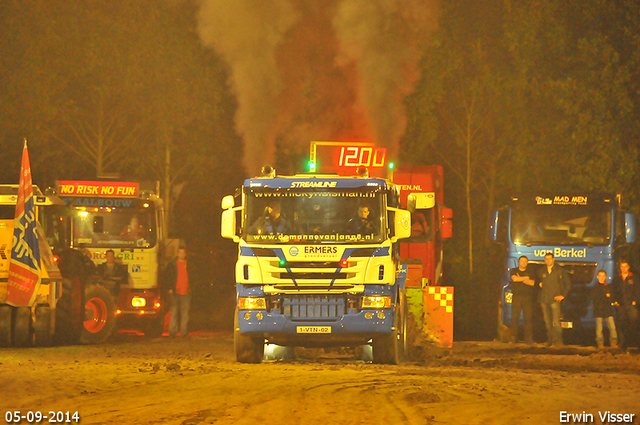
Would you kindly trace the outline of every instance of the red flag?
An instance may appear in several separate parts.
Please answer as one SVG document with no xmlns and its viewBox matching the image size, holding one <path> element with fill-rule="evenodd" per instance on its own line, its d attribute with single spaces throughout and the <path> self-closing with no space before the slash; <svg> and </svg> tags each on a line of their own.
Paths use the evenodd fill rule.
<svg viewBox="0 0 640 425">
<path fill-rule="evenodd" d="M 23 151 L 14 223 L 14 232 L 8 281 L 6 303 L 18 307 L 24 307 L 32 305 L 41 280 L 40 257 L 38 238 L 36 230 L 37 220 L 34 202 L 32 179 L 26 140 Z"/>
</svg>

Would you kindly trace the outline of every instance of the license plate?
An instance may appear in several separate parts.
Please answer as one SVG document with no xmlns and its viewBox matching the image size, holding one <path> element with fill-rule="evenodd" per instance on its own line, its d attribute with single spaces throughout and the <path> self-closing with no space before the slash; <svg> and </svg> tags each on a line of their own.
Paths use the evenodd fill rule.
<svg viewBox="0 0 640 425">
<path fill-rule="evenodd" d="M 331 333 L 331 327 L 329 326 L 298 326 L 297 329 L 297 333 L 312 334 L 326 334 Z"/>
</svg>

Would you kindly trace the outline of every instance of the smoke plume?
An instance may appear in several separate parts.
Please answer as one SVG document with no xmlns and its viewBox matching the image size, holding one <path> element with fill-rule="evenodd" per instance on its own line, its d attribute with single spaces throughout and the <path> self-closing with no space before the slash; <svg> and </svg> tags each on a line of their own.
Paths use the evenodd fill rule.
<svg viewBox="0 0 640 425">
<path fill-rule="evenodd" d="M 199 16 L 199 33 L 204 45 L 216 49 L 230 65 L 232 86 L 238 99 L 238 110 L 235 117 L 237 129 L 245 141 L 245 170 L 253 176 L 265 163 L 274 163 L 275 145 L 279 145 L 279 156 L 307 152 L 310 140 L 367 140 L 388 148 L 393 156 L 407 125 L 403 101 L 412 91 L 419 77 L 418 65 L 422 45 L 435 25 L 435 0 L 273 0 L 266 2 L 247 0 L 203 0 Z"/>
</svg>

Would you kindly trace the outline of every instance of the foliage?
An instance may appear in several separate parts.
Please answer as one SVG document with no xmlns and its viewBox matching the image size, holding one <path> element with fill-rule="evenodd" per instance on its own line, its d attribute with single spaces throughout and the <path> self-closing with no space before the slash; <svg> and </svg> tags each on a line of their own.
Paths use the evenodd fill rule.
<svg viewBox="0 0 640 425">
<path fill-rule="evenodd" d="M 448 246 L 451 263 L 449 281 L 460 289 L 456 292 L 466 300 L 475 299 L 475 309 L 464 312 L 458 319 L 459 329 L 469 334 L 488 335 L 494 330 L 498 292 L 496 286 L 501 267 L 497 250 L 489 244 L 486 233 L 489 214 L 513 193 L 523 190 L 573 190 L 622 192 L 637 213 L 640 209 L 640 195 L 633 189 L 640 175 L 637 161 L 639 120 L 638 73 L 640 15 L 637 2 L 588 0 L 578 3 L 555 0 L 526 1 L 494 0 L 490 1 L 457 0 L 443 3 L 438 33 L 428 49 L 422 62 L 423 79 L 407 102 L 410 119 L 402 150 L 409 160 L 444 164 L 448 176 L 446 190 L 448 202 L 456 212 L 456 237 Z M 469 328 L 468 323 L 483 323 L 485 328 Z"/>
<path fill-rule="evenodd" d="M 116 4 L 108 0 L 52 1 L 37 0 L 26 2 L 17 1 L 2 2 L 0 22 L 3 30 L 0 46 L 0 141 L 4 158 L 20 157 L 10 152 L 20 149 L 22 137 L 28 137 L 36 182 L 44 186 L 53 185 L 57 179 L 92 179 L 105 174 L 119 174 L 122 179 L 160 181 L 170 211 L 177 191 L 187 182 L 212 181 L 214 174 L 229 176 L 228 180 L 239 180 L 241 173 L 240 159 L 237 153 L 239 140 L 233 131 L 231 117 L 236 106 L 226 87 L 226 69 L 212 52 L 203 48 L 195 30 L 196 2 L 141 0 Z M 16 178 L 5 168 L 1 180 L 12 181 Z"/>
</svg>

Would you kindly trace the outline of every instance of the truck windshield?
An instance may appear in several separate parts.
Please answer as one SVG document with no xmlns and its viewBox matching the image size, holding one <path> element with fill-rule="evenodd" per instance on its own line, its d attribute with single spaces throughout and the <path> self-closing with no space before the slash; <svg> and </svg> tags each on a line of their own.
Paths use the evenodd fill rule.
<svg viewBox="0 0 640 425">
<path fill-rule="evenodd" d="M 610 242 L 612 221 L 610 210 L 588 206 L 554 205 L 529 206 L 519 205 L 512 209 L 511 224 L 511 238 L 514 243 L 525 245 L 606 245 Z"/>
<path fill-rule="evenodd" d="M 146 208 L 116 208 L 106 207 L 84 208 L 75 208 L 72 214 L 73 224 L 73 241 L 75 246 L 114 248 L 149 248 L 156 245 L 156 226 L 155 211 L 152 204 Z"/>
<path fill-rule="evenodd" d="M 294 190 L 288 189 L 278 190 L 261 188 L 247 191 L 243 237 L 249 243 L 378 243 L 382 242 L 387 234 L 384 191 L 378 188 L 330 189 L 314 189 Z"/>
</svg>

